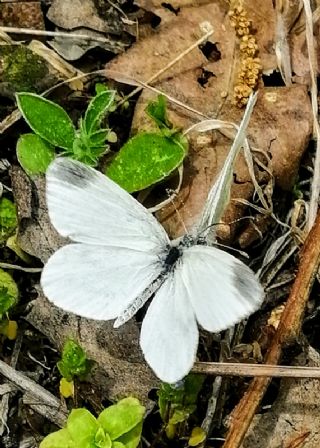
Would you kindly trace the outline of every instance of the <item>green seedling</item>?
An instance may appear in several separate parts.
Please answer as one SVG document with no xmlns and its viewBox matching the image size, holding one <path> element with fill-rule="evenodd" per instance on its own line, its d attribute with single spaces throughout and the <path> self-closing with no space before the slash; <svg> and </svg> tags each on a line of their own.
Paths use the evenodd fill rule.
<svg viewBox="0 0 320 448">
<path fill-rule="evenodd" d="M 141 436 L 142 426 L 145 409 L 136 398 L 130 397 L 124 399 L 102 411 L 97 419 L 87 410 L 83 408 L 72 410 L 67 422 L 66 427 L 47 436 L 40 444 L 40 448 L 136 448 L 140 442 Z"/>
<path fill-rule="evenodd" d="M 78 343 L 71 339 L 68 339 L 64 345 L 62 352 L 62 357 L 60 361 L 58 361 L 57 366 L 60 373 L 68 382 L 72 381 L 74 377 L 78 377 L 81 381 L 90 371 L 92 367 L 92 362 L 88 360 L 84 351 Z"/>
<path fill-rule="evenodd" d="M 197 398 L 202 386 L 204 380 L 203 376 L 190 374 L 182 381 L 180 386 L 174 386 L 163 382 L 158 393 L 159 400 L 158 400 L 160 415 L 165 425 L 166 434 L 169 439 L 173 439 L 176 435 L 181 424 L 187 421 L 189 417 L 196 409 Z"/>
<path fill-rule="evenodd" d="M 107 141 L 115 142 L 116 135 L 108 128 L 101 128 L 103 119 L 112 108 L 116 91 L 105 89 L 99 92 L 90 102 L 84 117 L 80 121 L 79 129 L 76 129 L 71 119 L 63 108 L 51 101 L 33 93 L 21 92 L 16 94 L 18 108 L 26 121 L 35 134 L 25 134 L 20 137 L 17 144 L 17 153 L 19 161 L 27 173 L 32 175 L 44 173 L 47 167 L 55 156 L 55 148 L 59 149 L 60 153 L 92 166 L 96 166 L 100 157 L 109 150 Z"/>
<path fill-rule="evenodd" d="M 56 154 L 55 148 L 59 148 L 61 154 L 80 161 L 91 166 L 96 166 L 100 157 L 107 152 L 109 148 L 106 142 L 114 143 L 117 138 L 114 132 L 107 127 L 101 127 L 106 115 L 114 110 L 116 91 L 108 90 L 105 86 L 97 85 L 97 94 L 90 102 L 84 116 L 80 121 L 79 129 L 75 128 L 70 118 L 62 107 L 38 95 L 31 93 L 20 93 L 16 94 L 18 107 L 26 121 L 35 134 L 26 134 L 21 136 L 17 143 L 17 154 L 19 162 L 29 175 L 34 175 L 44 173 Z M 156 101 L 149 103 L 146 110 L 147 114 L 151 117 L 158 127 L 158 132 L 149 133 L 145 132 L 139 133 L 127 141 L 106 169 L 106 174 L 118 184 L 129 192 L 142 190 L 164 179 L 180 166 L 187 153 L 188 145 L 186 138 L 170 122 L 167 116 L 166 98 L 160 95 Z"/>
</svg>

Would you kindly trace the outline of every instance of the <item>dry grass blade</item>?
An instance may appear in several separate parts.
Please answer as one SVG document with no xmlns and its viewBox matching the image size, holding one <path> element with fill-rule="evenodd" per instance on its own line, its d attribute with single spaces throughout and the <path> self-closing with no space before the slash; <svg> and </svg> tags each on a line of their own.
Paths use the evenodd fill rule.
<svg viewBox="0 0 320 448">
<path fill-rule="evenodd" d="M 264 364 L 231 363 L 223 362 L 196 362 L 192 370 L 193 373 L 196 373 L 208 375 L 231 376 L 260 377 L 296 378 L 320 378 L 320 368 L 316 367 L 285 366 L 270 365 Z"/>
<path fill-rule="evenodd" d="M 318 121 L 318 115 L 317 82 L 316 75 L 317 69 L 316 54 L 314 46 L 313 27 L 313 21 L 312 12 L 309 0 L 303 0 L 306 22 L 306 35 L 311 81 L 311 98 L 313 115 L 314 137 L 316 140 L 316 152 L 313 177 L 311 187 L 311 193 L 310 206 L 307 227 L 310 230 L 315 220 L 317 214 L 320 191 L 320 129 Z"/>
<path fill-rule="evenodd" d="M 277 19 L 276 26 L 275 47 L 275 51 L 277 59 L 278 68 L 279 68 L 281 76 L 286 86 L 292 86 L 292 71 L 290 54 L 290 50 L 288 42 L 288 31 L 285 19 L 282 12 L 279 7 L 277 7 Z M 278 1 L 276 5 L 278 6 Z"/>
<path fill-rule="evenodd" d="M 223 167 L 218 177 L 210 191 L 200 220 L 198 228 L 207 236 L 210 232 L 210 227 L 214 223 L 219 223 L 226 207 L 229 202 L 230 190 L 233 177 L 233 169 L 236 158 L 239 153 L 241 148 L 244 144 L 246 130 L 258 95 L 256 94 L 250 96 L 244 115 L 233 143 Z"/>
</svg>

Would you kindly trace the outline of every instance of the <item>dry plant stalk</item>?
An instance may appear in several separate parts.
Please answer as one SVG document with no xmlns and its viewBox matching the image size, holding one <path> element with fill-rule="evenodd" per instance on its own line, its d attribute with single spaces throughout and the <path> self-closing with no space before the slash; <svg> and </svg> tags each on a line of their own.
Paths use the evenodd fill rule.
<svg viewBox="0 0 320 448">
<path fill-rule="evenodd" d="M 316 141 L 316 152 L 314 164 L 314 170 L 311 187 L 311 195 L 309 212 L 307 225 L 307 229 L 310 230 L 315 220 L 318 208 L 318 204 L 320 192 L 320 128 L 318 120 L 318 94 L 316 72 L 317 74 L 317 58 L 314 44 L 313 29 L 313 20 L 310 0 L 303 0 L 306 24 L 306 37 L 310 70 L 311 82 L 311 98 L 313 117 L 313 128 L 314 138 Z"/>
<path fill-rule="evenodd" d="M 312 286 L 319 268 L 320 260 L 320 213 L 319 211 L 315 223 L 308 236 L 301 251 L 300 263 L 294 284 L 282 315 L 279 326 L 275 334 L 265 360 L 265 364 L 278 364 L 284 348 L 299 339 L 304 311 L 307 303 Z M 271 380 L 270 376 L 265 378 L 255 378 L 251 383 L 246 393 L 233 412 L 231 425 L 224 444 L 222 448 L 239 448 L 243 440 L 260 402 L 264 395 Z"/>
</svg>

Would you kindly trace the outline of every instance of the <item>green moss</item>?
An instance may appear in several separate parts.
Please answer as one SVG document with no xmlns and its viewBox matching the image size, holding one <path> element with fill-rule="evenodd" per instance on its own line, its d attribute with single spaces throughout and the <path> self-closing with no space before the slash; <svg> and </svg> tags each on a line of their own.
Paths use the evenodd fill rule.
<svg viewBox="0 0 320 448">
<path fill-rule="evenodd" d="M 29 49 L 21 45 L 0 46 L 0 57 L 2 61 L 3 71 L 2 79 L 6 84 L 7 82 L 10 90 L 17 91 L 22 91 L 35 92 L 39 91 L 38 85 L 43 84 L 43 78 L 48 74 L 48 69 L 44 60 Z"/>
</svg>

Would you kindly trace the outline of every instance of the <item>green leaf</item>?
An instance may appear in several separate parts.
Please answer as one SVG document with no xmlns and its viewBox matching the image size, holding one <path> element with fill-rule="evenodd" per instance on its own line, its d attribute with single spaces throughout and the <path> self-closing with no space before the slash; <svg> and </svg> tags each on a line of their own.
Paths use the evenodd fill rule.
<svg viewBox="0 0 320 448">
<path fill-rule="evenodd" d="M 83 128 L 88 135 L 89 135 L 98 130 L 102 120 L 108 111 L 114 100 L 116 91 L 112 90 L 103 91 L 93 98 L 89 104 L 88 108 L 87 108 L 83 122 Z"/>
<path fill-rule="evenodd" d="M 200 427 L 196 427 L 194 428 L 193 429 L 191 435 L 189 439 L 188 445 L 193 447 L 198 445 L 203 442 L 206 438 L 206 432 Z"/>
<path fill-rule="evenodd" d="M 158 403 L 161 417 L 164 422 L 172 424 L 172 427 L 179 423 L 188 419 L 189 415 L 193 413 L 196 407 L 197 398 L 202 386 L 205 377 L 201 375 L 189 374 L 184 380 L 179 383 L 179 386 L 162 383 L 158 393 L 159 399 Z"/>
<path fill-rule="evenodd" d="M 88 140 L 89 140 L 89 145 L 92 147 L 102 147 L 107 145 L 105 143 L 107 139 L 110 132 L 110 129 L 100 129 L 100 130 L 91 134 Z"/>
<path fill-rule="evenodd" d="M 114 441 L 113 443 L 112 441 L 112 448 L 126 448 L 125 445 L 118 441 Z"/>
<path fill-rule="evenodd" d="M 184 383 L 184 404 L 187 405 L 192 405 L 196 404 L 197 398 L 200 391 L 202 387 L 205 377 L 205 376 L 202 375 L 190 374 L 185 378 Z"/>
<path fill-rule="evenodd" d="M 96 83 L 95 86 L 95 91 L 96 95 L 97 95 L 103 92 L 108 91 L 108 86 L 102 83 Z"/>
<path fill-rule="evenodd" d="M 128 397 L 102 411 L 98 418 L 98 421 L 106 432 L 110 435 L 112 442 L 130 431 L 142 422 L 143 416 L 145 412 L 145 409 L 136 398 Z"/>
<path fill-rule="evenodd" d="M 18 299 L 19 291 L 17 285 L 13 279 L 10 274 L 0 269 L 0 319 L 3 314 L 7 312 L 11 307 L 15 305 Z"/>
<path fill-rule="evenodd" d="M 141 420 L 141 423 L 137 424 L 132 430 L 121 436 L 117 439 L 117 442 L 121 442 L 122 446 L 126 448 L 136 448 L 139 444 L 141 439 L 142 427 L 143 423 Z"/>
<path fill-rule="evenodd" d="M 172 129 L 172 125 L 167 117 L 167 107 L 166 100 L 165 96 L 161 95 L 159 95 L 156 101 L 151 101 L 147 106 L 146 111 L 149 116 L 153 119 L 160 129 L 166 128 L 167 129 Z"/>
<path fill-rule="evenodd" d="M 129 192 L 132 192 L 144 189 L 160 181 L 166 177 L 181 164 L 187 152 L 187 145 L 186 141 L 180 142 L 171 138 L 167 138 L 155 133 L 140 133 L 132 138 L 124 145 L 108 167 L 105 174 Z"/>
<path fill-rule="evenodd" d="M 106 143 L 102 146 L 92 146 L 90 141 L 90 137 L 86 134 L 82 133 L 77 135 L 74 141 L 72 150 L 68 150 L 63 153 L 64 155 L 79 161 L 87 165 L 92 166 L 96 166 L 100 157 L 108 151 L 109 147 Z"/>
<path fill-rule="evenodd" d="M 75 139 L 75 129 L 70 118 L 63 108 L 55 103 L 35 94 L 31 93 L 22 92 L 16 94 L 17 104 L 19 109 L 27 123 L 34 132 L 48 142 L 57 147 L 65 149 L 69 149 L 72 148 L 74 137 Z"/>
<path fill-rule="evenodd" d="M 29 133 L 29 134 L 22 134 L 18 140 L 16 149 L 19 162 L 23 169 L 30 175 L 34 175 L 41 174 L 45 173 L 47 168 L 51 162 L 55 157 L 55 153 L 54 149 L 51 145 L 36 134 Z"/>
<path fill-rule="evenodd" d="M 109 435 L 106 433 L 105 432 L 101 426 L 96 432 L 94 442 L 97 447 L 102 448 L 111 448 L 112 446 L 112 442 Z"/>
<path fill-rule="evenodd" d="M 83 408 L 73 409 L 68 417 L 67 426 L 68 433 L 69 433 L 77 448 L 88 448 L 90 444 L 94 447 L 95 436 L 99 428 L 99 425 L 96 419 L 88 410 Z"/>
<path fill-rule="evenodd" d="M 44 438 L 42 442 L 40 443 L 39 448 L 78 448 L 76 444 L 72 439 L 67 429 L 62 429 L 60 430 L 50 434 Z"/>
<path fill-rule="evenodd" d="M 188 406 L 188 407 L 181 405 L 174 410 L 170 419 L 168 423 L 174 425 L 181 423 L 187 420 L 192 412 L 194 412 L 196 408 L 195 406 Z"/>
<path fill-rule="evenodd" d="M 13 202 L 3 196 L 0 200 L 0 243 L 4 243 L 8 238 L 8 237 L 14 233 L 17 226 L 17 221 L 16 208 Z"/>
</svg>

